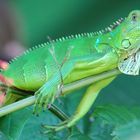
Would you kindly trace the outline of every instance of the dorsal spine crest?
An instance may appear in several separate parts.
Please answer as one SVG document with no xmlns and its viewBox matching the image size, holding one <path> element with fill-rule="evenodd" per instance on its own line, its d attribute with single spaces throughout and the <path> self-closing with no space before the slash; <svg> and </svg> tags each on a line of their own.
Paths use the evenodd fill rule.
<svg viewBox="0 0 140 140">
<path fill-rule="evenodd" d="M 121 18 L 116 21 L 112 23 L 114 24 L 107 27 L 103 30 L 97 31 L 99 32 L 84 33 L 73 35 L 65 37 L 60 38 L 55 40 L 52 40 L 48 42 L 44 43 L 34 47 L 30 48 L 24 52 L 24 55 L 26 55 L 32 51 L 36 49 L 46 47 L 48 45 L 52 44 L 56 42 L 61 42 L 71 39 L 73 39 L 78 38 L 76 39 L 83 37 L 91 37 L 101 35 L 105 33 L 106 33 L 110 32 L 123 22 L 125 20 L 122 18 Z M 11 63 L 17 60 L 19 56 L 16 57 L 9 62 L 10 63 Z"/>
</svg>

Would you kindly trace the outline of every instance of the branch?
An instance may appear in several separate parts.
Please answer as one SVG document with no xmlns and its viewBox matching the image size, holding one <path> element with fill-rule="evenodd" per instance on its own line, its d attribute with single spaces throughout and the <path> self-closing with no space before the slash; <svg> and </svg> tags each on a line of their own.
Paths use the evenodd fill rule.
<svg viewBox="0 0 140 140">
<path fill-rule="evenodd" d="M 64 93 L 75 90 L 88 85 L 104 79 L 107 78 L 111 77 L 116 76 L 121 73 L 118 69 L 116 69 L 106 72 L 93 76 L 88 77 L 81 80 L 79 80 L 75 82 L 73 82 L 69 84 L 64 85 L 64 87 L 62 89 L 62 97 Z M 9 105 L 5 106 L 1 108 L 0 109 L 0 117 L 1 117 L 10 113 L 21 109 L 34 104 L 35 102 L 35 96 L 30 96 L 32 97 L 29 97 L 25 99 L 18 101 Z"/>
</svg>

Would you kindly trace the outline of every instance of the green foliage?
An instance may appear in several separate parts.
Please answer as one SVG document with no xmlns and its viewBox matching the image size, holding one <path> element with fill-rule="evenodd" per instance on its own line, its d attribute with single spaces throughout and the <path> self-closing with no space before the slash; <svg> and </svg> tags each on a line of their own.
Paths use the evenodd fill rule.
<svg viewBox="0 0 140 140">
<path fill-rule="evenodd" d="M 96 109 L 91 117 L 93 120 L 93 118 L 95 119 L 91 128 L 90 136 L 95 140 L 97 139 L 98 140 L 135 140 L 134 137 L 138 137 L 137 138 L 136 140 L 138 140 L 138 138 L 140 138 L 139 132 L 140 134 L 140 108 L 132 107 L 131 108 L 122 106 L 111 105 L 107 105 L 105 106 L 101 106 L 96 108 Z"/>
<path fill-rule="evenodd" d="M 113 135 L 115 135 L 115 136 L 113 140 L 139 140 L 140 138 L 140 120 L 133 120 L 133 121 L 128 123 L 128 124 L 123 125 L 119 127 L 114 130 Z"/>
<path fill-rule="evenodd" d="M 63 132 L 48 134 L 43 134 L 43 130 L 40 126 L 41 123 L 54 124 L 58 123 L 58 120 L 53 116 L 49 112 L 40 114 L 40 117 L 36 117 L 31 115 L 31 109 L 26 109 L 13 113 L 9 115 L 4 118 L 2 118 L 0 124 L 1 124 L 0 129 L 1 133 L 0 134 L 2 140 L 25 140 L 29 139 L 40 140 L 46 140 L 48 137 L 48 140 L 58 140 L 62 139 L 73 140 L 139 140 L 140 136 L 140 108 L 136 107 L 129 107 L 113 105 L 106 105 L 102 106 L 97 106 L 92 114 L 85 117 L 86 119 L 80 121 L 80 122 L 77 126 L 72 129 L 71 133 L 67 130 L 61 131 Z"/>
<path fill-rule="evenodd" d="M 13 140 L 17 140 L 20 136 L 24 127 L 24 126 L 28 119 L 31 115 L 31 109 L 29 108 L 25 108 L 27 109 L 24 109 L 20 111 L 18 111 L 14 113 L 12 113 L 6 116 L 1 118 L 0 121 L 0 135 L 1 139 L 6 140 L 4 139 Z"/>
<path fill-rule="evenodd" d="M 123 87 L 123 83 L 126 79 L 124 77 L 119 84 L 116 82 L 123 78 L 121 77 L 117 79 L 117 80 L 104 90 L 100 94 L 96 103 L 87 115 L 77 123 L 76 127 L 74 127 L 71 134 L 67 129 L 59 133 L 49 134 L 43 134 L 43 129 L 40 124 L 58 124 L 60 121 L 53 115 L 48 111 L 42 112 L 39 117 L 32 115 L 32 107 L 26 110 L 22 110 L 11 114 L 5 117 L 6 118 L 1 118 L 0 124 L 0 131 L 1 131 L 0 135 L 3 140 L 26 140 L 30 139 L 39 140 L 58 140 L 62 139 L 71 140 L 124 140 L 133 140 L 134 135 L 136 137 L 139 133 L 140 127 L 139 123 L 140 117 L 140 109 L 135 107 L 128 108 L 126 104 L 131 104 L 133 107 L 133 104 L 139 104 L 139 100 L 135 100 L 139 97 L 139 94 L 135 94 L 130 89 L 130 93 L 132 92 L 134 97 L 130 94 L 128 96 L 129 91 L 127 92 L 123 92 Z M 59 100 L 55 102 L 62 110 L 70 116 L 74 111 L 82 96 L 85 92 L 86 88 L 81 88 L 83 89 L 78 90 L 64 98 L 59 98 Z M 105 106 L 106 102 L 112 102 L 112 104 L 116 100 L 117 105 L 111 105 Z M 117 90 L 114 90 L 114 93 L 109 93 L 110 89 L 116 87 L 115 84 L 117 84 Z M 122 102 L 117 99 L 122 97 L 125 97 Z M 133 80 L 137 81 L 137 78 L 132 78 L 131 80 L 133 83 Z M 134 102 L 129 102 L 133 100 L 132 99 L 136 101 Z M 109 94 L 102 94 L 107 92 Z M 119 105 L 121 103 L 124 105 Z M 136 91 L 135 84 L 134 86 Z"/>
</svg>

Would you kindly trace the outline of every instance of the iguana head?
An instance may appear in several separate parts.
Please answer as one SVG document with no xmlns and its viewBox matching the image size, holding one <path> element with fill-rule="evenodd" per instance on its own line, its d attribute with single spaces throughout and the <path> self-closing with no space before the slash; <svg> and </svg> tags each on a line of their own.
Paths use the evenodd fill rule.
<svg viewBox="0 0 140 140">
<path fill-rule="evenodd" d="M 131 75 L 137 75 L 139 74 L 140 64 L 140 11 L 138 10 L 134 10 L 129 14 L 127 18 L 126 17 L 120 26 L 116 31 L 118 30 L 119 33 L 116 38 L 117 50 L 120 59 L 118 65 L 119 70 L 123 73 Z M 117 41 L 118 40 L 120 41 Z M 117 44 L 118 43 L 120 44 Z"/>
</svg>

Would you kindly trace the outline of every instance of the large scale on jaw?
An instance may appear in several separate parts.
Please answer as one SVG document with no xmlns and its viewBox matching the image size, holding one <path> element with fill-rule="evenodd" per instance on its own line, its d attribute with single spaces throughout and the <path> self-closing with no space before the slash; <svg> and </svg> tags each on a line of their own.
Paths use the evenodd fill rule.
<svg viewBox="0 0 140 140">
<path fill-rule="evenodd" d="M 129 39 L 126 39 L 122 40 L 122 46 L 124 49 L 128 49 L 130 46 L 131 45 Z"/>
</svg>

